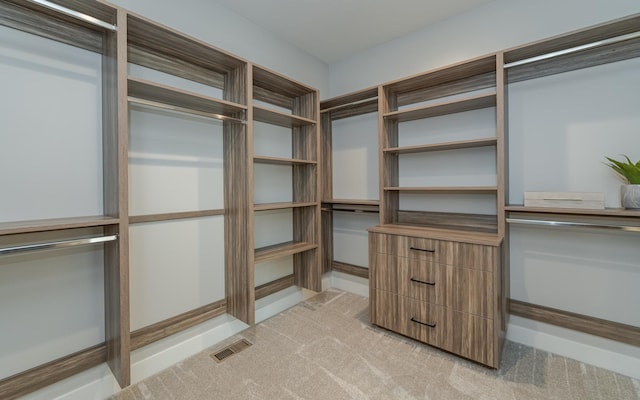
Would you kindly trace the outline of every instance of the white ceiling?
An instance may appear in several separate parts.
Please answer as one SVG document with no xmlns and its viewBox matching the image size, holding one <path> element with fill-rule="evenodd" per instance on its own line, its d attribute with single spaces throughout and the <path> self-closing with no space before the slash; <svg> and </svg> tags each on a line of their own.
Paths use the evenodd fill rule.
<svg viewBox="0 0 640 400">
<path fill-rule="evenodd" d="M 345 57 L 365 49 L 391 40 L 491 1 L 493 0 L 216 0 L 220 3 L 274 34 L 278 37 L 312 54 L 327 63 L 333 63 Z"/>
</svg>

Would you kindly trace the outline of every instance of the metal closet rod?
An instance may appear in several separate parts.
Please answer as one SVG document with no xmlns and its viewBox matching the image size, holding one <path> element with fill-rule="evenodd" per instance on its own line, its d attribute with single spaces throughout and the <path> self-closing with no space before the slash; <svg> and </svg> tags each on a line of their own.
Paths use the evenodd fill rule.
<svg viewBox="0 0 640 400">
<path fill-rule="evenodd" d="M 507 218 L 506 221 L 513 224 L 534 225 L 540 226 L 563 227 L 576 227 L 591 228 L 611 230 L 617 230 L 631 232 L 640 232 L 640 226 L 632 226 L 616 225 L 582 222 L 559 221 L 551 220 L 524 219 L 514 218 Z"/>
<path fill-rule="evenodd" d="M 32 3 L 40 5 L 49 9 L 54 10 L 66 15 L 92 24 L 113 31 L 117 31 L 117 26 L 113 24 L 106 22 L 91 16 L 68 8 L 52 2 L 45 0 L 28 0 Z"/>
<path fill-rule="evenodd" d="M 504 67 L 506 69 L 526 64 L 544 60 L 572 53 L 597 47 L 620 42 L 640 37 L 640 32 L 635 32 L 611 38 L 590 43 L 574 47 L 553 52 L 517 61 L 505 64 Z"/>
<path fill-rule="evenodd" d="M 119 235 L 107 235 L 109 236 L 95 237 L 91 237 L 48 242 L 17 246 L 5 248 L 0 248 L 0 255 L 40 250 L 54 249 L 84 245 L 101 243 L 113 241 L 117 239 Z"/>
<path fill-rule="evenodd" d="M 243 124 L 247 124 L 245 120 L 240 119 L 219 114 L 205 112 L 177 106 L 159 102 L 143 99 L 131 96 L 128 96 L 128 101 L 133 103 L 150 106 L 167 110 L 190 114 L 216 119 L 224 121 L 231 121 Z"/>
</svg>

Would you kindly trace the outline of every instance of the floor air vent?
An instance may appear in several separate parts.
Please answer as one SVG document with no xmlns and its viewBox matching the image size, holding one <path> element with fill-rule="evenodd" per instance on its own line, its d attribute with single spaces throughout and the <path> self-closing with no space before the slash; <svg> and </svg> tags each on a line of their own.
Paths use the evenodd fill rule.
<svg viewBox="0 0 640 400">
<path fill-rule="evenodd" d="M 211 354 L 211 356 L 215 361 L 219 363 L 223 361 L 233 355 L 251 346 L 253 344 L 246 340 L 245 338 L 234 343 L 215 353 Z"/>
</svg>

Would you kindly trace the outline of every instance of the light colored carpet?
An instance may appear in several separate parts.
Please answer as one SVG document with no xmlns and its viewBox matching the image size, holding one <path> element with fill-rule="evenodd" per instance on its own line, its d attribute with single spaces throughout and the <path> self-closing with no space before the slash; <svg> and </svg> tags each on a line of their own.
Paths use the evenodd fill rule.
<svg viewBox="0 0 640 400">
<path fill-rule="evenodd" d="M 500 370 L 492 370 L 373 326 L 369 322 L 367 298 L 331 289 L 227 340 L 129 388 L 114 396 L 113 400 L 164 399 L 187 400 L 213 399 L 246 400 L 254 399 L 277 400 L 283 399 L 302 400 L 378 399 L 425 400 L 503 399 L 622 400 L 640 399 L 640 382 L 612 372 L 511 342 L 506 343 Z M 253 345 L 218 364 L 210 356 L 215 350 L 243 338 L 248 339 Z"/>
</svg>

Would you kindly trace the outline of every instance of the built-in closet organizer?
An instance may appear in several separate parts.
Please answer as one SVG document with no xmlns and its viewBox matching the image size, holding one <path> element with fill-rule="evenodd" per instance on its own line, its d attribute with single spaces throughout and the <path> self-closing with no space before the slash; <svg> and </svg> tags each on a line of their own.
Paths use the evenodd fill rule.
<svg viewBox="0 0 640 400">
<path fill-rule="evenodd" d="M 248 198 L 252 199 L 252 212 L 248 217 L 247 224 L 253 231 L 248 250 L 253 252 L 249 256 L 255 266 L 255 274 L 251 277 L 252 287 L 255 286 L 255 299 L 261 299 L 277 291 L 294 285 L 316 291 L 321 291 L 320 238 L 319 122 L 319 94 L 317 90 L 256 65 L 252 69 L 252 93 L 248 142 L 248 169 L 253 177 Z M 252 312 L 249 320 L 253 323 L 254 317 Z"/>
<path fill-rule="evenodd" d="M 504 170 L 503 166 L 504 88 L 501 54 L 487 56 L 382 85 L 379 90 L 380 225 L 369 229 L 370 297 L 371 322 L 494 368 L 498 368 L 506 324 L 506 277 L 502 262 Z"/>
<path fill-rule="evenodd" d="M 378 121 L 378 87 L 373 87 L 321 102 L 322 197 L 322 257 L 323 273 L 334 271 L 369 279 L 367 241 L 367 228 L 378 224 L 379 193 L 378 184 L 378 147 L 377 143 Z"/>
<path fill-rule="evenodd" d="M 125 190 L 118 179 L 123 172 L 119 159 L 117 61 L 123 48 L 117 46 L 122 37 L 116 26 L 123 22 L 116 8 L 98 2 L 57 1 L 85 15 L 84 20 L 29 1 L 2 1 L 0 5 L 0 74 L 3 78 L 0 113 L 2 142 L 0 152 L 2 191 L 0 213 L 0 313 L 3 347 L 0 357 L 0 398 L 12 399 L 107 361 L 117 381 L 124 386 L 129 385 L 129 320 L 127 260 L 128 238 L 126 212 L 119 200 Z"/>
<path fill-rule="evenodd" d="M 121 388 L 130 385 L 130 353 L 225 313 L 253 325 L 256 300 L 295 285 L 317 291 L 321 290 L 319 166 L 319 106 L 318 91 L 126 10 L 97 1 L 61 0 L 0 1 L 0 68 L 3 76 L 11 76 L 1 95 L 3 132 L 12 133 L 11 146 L 0 146 L 2 171 L 16 170 L 16 175 L 3 174 L 3 202 L 0 212 L 0 317 L 7 351 L 0 351 L 0 399 L 15 399 L 107 361 Z M 254 249 L 255 214 L 290 210 L 289 225 L 266 227 L 290 236 L 271 247 Z M 284 200 L 263 201 L 255 188 L 271 177 L 254 175 L 259 165 L 288 168 L 288 180 L 278 189 L 291 195 Z M 290 271 L 269 271 L 255 287 L 254 272 L 265 261 L 291 257 Z M 275 154 L 254 149 L 254 139 L 275 143 Z M 275 137 L 256 128 L 259 123 L 285 129 Z"/>
<path fill-rule="evenodd" d="M 620 179 L 604 164 L 606 156 L 621 158 L 620 154 L 627 154 L 635 161 L 640 159 L 639 111 L 640 107 L 640 14 L 617 20 L 504 51 L 509 117 L 508 181 L 510 189 L 506 194 L 507 237 L 510 241 L 512 285 L 510 311 L 514 315 L 602 337 L 633 346 L 640 346 L 640 316 L 635 307 L 640 301 L 637 285 L 640 278 L 638 242 L 640 227 L 640 211 L 620 209 Z M 600 192 L 605 194 L 605 209 L 536 208 L 524 206 L 524 191 Z"/>
</svg>

